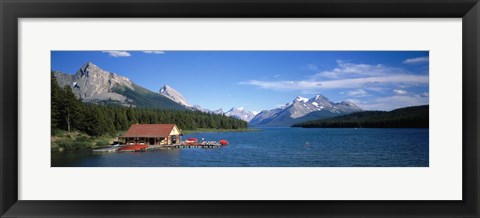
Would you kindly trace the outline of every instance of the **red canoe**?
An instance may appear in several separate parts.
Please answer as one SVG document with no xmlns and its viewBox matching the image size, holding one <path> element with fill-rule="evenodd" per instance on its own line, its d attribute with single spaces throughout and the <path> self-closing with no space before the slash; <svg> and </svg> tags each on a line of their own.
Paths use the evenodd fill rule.
<svg viewBox="0 0 480 218">
<path fill-rule="evenodd" d="M 186 139 L 187 141 L 198 142 L 198 139 L 196 138 L 188 138 Z"/>
<path fill-rule="evenodd" d="M 123 146 L 118 149 L 118 151 L 142 151 L 147 149 L 149 147 L 146 145 L 140 145 L 137 144 L 133 145 L 129 145 Z"/>
</svg>

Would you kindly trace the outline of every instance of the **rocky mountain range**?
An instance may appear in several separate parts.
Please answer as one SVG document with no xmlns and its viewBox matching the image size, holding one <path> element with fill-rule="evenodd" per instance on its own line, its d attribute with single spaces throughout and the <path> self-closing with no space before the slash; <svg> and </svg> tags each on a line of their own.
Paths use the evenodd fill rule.
<svg viewBox="0 0 480 218">
<path fill-rule="evenodd" d="M 127 78 L 104 70 L 89 61 L 83 65 L 75 74 L 66 74 L 58 71 L 54 71 L 54 75 L 60 87 L 70 86 L 74 94 L 83 101 L 100 104 L 115 104 L 124 106 L 143 107 L 153 107 L 166 109 L 185 110 L 195 110 L 238 118 L 247 121 L 252 126 L 289 126 L 295 123 L 311 120 L 337 116 L 362 111 L 362 109 L 353 103 L 345 101 L 336 103 L 321 95 L 317 95 L 310 99 L 302 97 L 298 97 L 281 107 L 270 110 L 265 110 L 259 113 L 246 110 L 243 108 L 238 108 L 232 107 L 229 111 L 225 112 L 221 109 L 215 110 L 206 109 L 198 105 L 191 105 L 182 94 L 168 85 L 164 85 L 157 93 L 144 88 L 136 84 Z"/>
<path fill-rule="evenodd" d="M 106 71 L 91 62 L 87 62 L 74 74 L 66 74 L 58 71 L 54 71 L 54 75 L 60 87 L 69 86 L 72 88 L 72 92 L 82 101 L 100 104 L 115 104 L 124 106 L 143 107 L 154 107 L 168 109 L 176 109 L 183 110 L 188 109 L 183 105 L 178 103 L 162 94 L 153 92 L 136 84 L 129 79 L 111 72 Z"/>
<path fill-rule="evenodd" d="M 337 116 L 347 114 L 364 110 L 351 102 L 345 101 L 335 103 L 331 101 L 323 95 L 317 95 L 312 98 L 296 97 L 293 101 L 288 103 L 281 107 L 270 110 L 264 110 L 254 117 L 249 123 L 252 126 L 289 126 L 295 123 L 311 120 L 324 118 Z"/>
</svg>

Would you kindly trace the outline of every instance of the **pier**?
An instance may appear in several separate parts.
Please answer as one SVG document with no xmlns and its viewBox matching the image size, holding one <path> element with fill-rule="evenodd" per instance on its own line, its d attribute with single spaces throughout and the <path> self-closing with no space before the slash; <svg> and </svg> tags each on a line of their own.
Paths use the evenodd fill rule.
<svg viewBox="0 0 480 218">
<path fill-rule="evenodd" d="M 190 141 L 186 140 L 176 144 L 154 145 L 135 144 L 131 145 L 112 146 L 98 149 L 94 149 L 93 152 L 99 153 L 122 152 L 136 152 L 152 150 L 169 149 L 197 148 L 220 148 L 225 146 L 229 144 L 226 140 L 214 141 L 204 141 L 200 142 L 194 141 Z"/>
<path fill-rule="evenodd" d="M 221 145 L 207 145 L 197 144 L 193 145 L 183 144 L 177 144 L 179 145 L 174 145 L 162 146 L 164 147 L 181 148 L 219 148 L 224 146 Z"/>
</svg>

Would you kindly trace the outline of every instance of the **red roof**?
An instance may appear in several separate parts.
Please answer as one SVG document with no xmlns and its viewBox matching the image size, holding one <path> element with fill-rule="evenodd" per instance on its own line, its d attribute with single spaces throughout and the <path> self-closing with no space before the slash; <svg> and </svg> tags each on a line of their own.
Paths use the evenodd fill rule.
<svg viewBox="0 0 480 218">
<path fill-rule="evenodd" d="M 123 136 L 124 137 L 166 137 L 171 133 L 173 129 L 176 125 L 174 124 L 133 124 Z"/>
</svg>

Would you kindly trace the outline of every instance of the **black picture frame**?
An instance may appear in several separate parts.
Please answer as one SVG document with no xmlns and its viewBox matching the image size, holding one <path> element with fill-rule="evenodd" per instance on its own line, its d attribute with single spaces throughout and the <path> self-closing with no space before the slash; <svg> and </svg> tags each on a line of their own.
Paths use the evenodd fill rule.
<svg viewBox="0 0 480 218">
<path fill-rule="evenodd" d="M 0 0 L 1 29 L 0 90 L 0 103 L 1 109 L 0 124 L 0 177 L 1 181 L 0 192 L 1 197 L 0 210 L 1 217 L 312 217 L 336 217 L 340 216 L 363 217 L 379 216 L 388 217 L 479 217 L 479 156 L 478 135 L 479 103 L 480 21 L 480 5 L 477 0 L 290 0 L 160 0 L 145 0 L 141 1 L 129 0 L 110 1 L 76 0 Z M 416 18 L 438 18 L 451 17 L 462 18 L 463 68 L 462 77 L 463 147 L 463 200 L 459 201 L 22 201 L 18 200 L 18 154 L 17 150 L 18 120 L 18 18 L 134 18 L 136 17 L 207 17 L 211 18 L 246 17 L 271 18 L 348 17 L 395 18 L 399 17 Z"/>
</svg>

